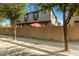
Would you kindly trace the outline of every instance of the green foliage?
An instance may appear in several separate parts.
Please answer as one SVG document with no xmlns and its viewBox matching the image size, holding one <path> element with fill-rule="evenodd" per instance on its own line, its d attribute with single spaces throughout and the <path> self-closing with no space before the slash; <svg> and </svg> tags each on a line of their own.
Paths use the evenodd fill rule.
<svg viewBox="0 0 79 59">
<path fill-rule="evenodd" d="M 63 9 L 64 11 L 63 7 L 64 9 L 64 4 L 66 5 L 66 14 L 65 18 L 67 19 L 65 19 L 67 23 L 68 24 L 71 18 L 71 17 L 75 16 L 79 16 L 79 4 L 77 2 L 76 4 L 72 3 L 68 3 L 66 4 L 64 3 L 58 4 L 60 3 L 47 3 L 43 4 L 40 3 L 35 5 L 38 5 L 42 8 L 40 9 L 45 9 L 41 11 L 44 11 L 49 10 L 49 11 L 54 7 L 56 7 L 60 9 L 62 13 L 64 13 Z"/>
<path fill-rule="evenodd" d="M 5 4 L 0 4 L 0 14 L 2 18 L 6 18 L 11 19 L 12 24 L 13 24 L 15 20 L 19 20 L 22 21 L 24 17 L 25 13 L 25 10 L 26 4 L 18 3 L 13 3 L 9 4 L 11 3 L 7 3 Z"/>
</svg>

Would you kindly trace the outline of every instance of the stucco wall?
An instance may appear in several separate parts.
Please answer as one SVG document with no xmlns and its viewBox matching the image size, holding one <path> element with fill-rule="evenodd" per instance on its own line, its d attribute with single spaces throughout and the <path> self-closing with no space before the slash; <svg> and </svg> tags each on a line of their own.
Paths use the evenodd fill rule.
<svg viewBox="0 0 79 59">
<path fill-rule="evenodd" d="M 78 24 L 73 22 L 75 21 L 79 21 L 79 16 L 76 17 L 72 17 L 69 24 L 70 24 L 71 28 L 72 26 L 76 26 Z"/>
<path fill-rule="evenodd" d="M 50 19 L 51 15 L 51 12 L 44 13 L 40 12 L 38 13 L 38 17 L 37 21 L 47 21 L 52 19 Z M 33 22 L 34 21 L 33 17 L 33 13 L 31 14 L 29 14 L 28 22 Z"/>
<path fill-rule="evenodd" d="M 45 13 L 41 12 L 38 13 L 38 17 L 36 21 L 52 21 L 50 22 L 54 25 L 57 25 L 55 16 L 54 15 L 52 11 L 49 11 Z M 33 18 L 33 13 L 31 13 L 30 15 L 29 13 L 28 21 L 26 22 L 31 22 L 35 21 Z"/>
</svg>

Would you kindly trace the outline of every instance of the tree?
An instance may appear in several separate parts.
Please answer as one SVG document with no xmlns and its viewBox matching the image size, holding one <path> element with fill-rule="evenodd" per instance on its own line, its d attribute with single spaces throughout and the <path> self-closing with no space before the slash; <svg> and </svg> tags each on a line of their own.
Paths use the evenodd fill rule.
<svg viewBox="0 0 79 59">
<path fill-rule="evenodd" d="M 75 13 L 79 10 L 78 9 L 79 4 L 63 4 L 63 25 L 64 37 L 65 47 L 65 51 L 68 51 L 68 43 L 67 32 L 68 28 L 67 30 L 68 26 L 68 25 L 70 21 L 74 14 L 75 14 L 75 16 L 77 15 Z"/>
<path fill-rule="evenodd" d="M 78 12 L 79 6 L 78 8 L 79 4 L 76 3 L 76 4 L 71 3 L 73 4 L 67 4 L 63 3 L 59 4 L 60 3 L 57 4 L 53 3 L 55 4 L 51 4 L 45 3 L 47 4 L 35 4 L 41 6 L 41 9 L 44 9 L 40 11 L 52 10 L 53 7 L 57 7 L 62 11 L 63 15 L 63 26 L 64 38 L 65 47 L 65 51 L 68 51 L 68 43 L 67 32 L 67 28 L 70 21 L 73 15 L 76 16 L 76 13 L 78 16 L 79 12 L 78 14 L 79 10 Z"/>
<path fill-rule="evenodd" d="M 1 12 L 0 10 L 1 15 L 2 15 L 6 18 L 10 19 L 11 21 L 11 25 L 13 25 L 15 38 L 16 41 L 16 21 L 18 20 L 22 21 L 24 17 L 25 14 L 26 4 L 19 3 L 15 4 L 11 3 L 13 4 L 8 3 L 6 4 L 1 4 L 0 8 L 1 6 Z"/>
</svg>

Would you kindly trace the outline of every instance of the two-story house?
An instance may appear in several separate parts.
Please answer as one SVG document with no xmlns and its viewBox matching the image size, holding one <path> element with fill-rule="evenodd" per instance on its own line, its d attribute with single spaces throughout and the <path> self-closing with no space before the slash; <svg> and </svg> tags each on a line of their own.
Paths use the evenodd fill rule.
<svg viewBox="0 0 79 59">
<path fill-rule="evenodd" d="M 51 10 L 52 11 L 48 11 L 44 13 L 40 11 L 35 11 L 27 13 L 26 14 L 24 18 L 24 22 L 20 23 L 17 23 L 17 25 L 28 24 L 32 24 L 36 23 L 43 24 L 51 24 L 55 26 L 61 25 L 58 23 L 58 22 L 56 17 L 53 11 Z"/>
<path fill-rule="evenodd" d="M 79 16 L 75 17 L 76 16 L 72 17 L 69 23 L 69 26 L 79 26 Z"/>
</svg>

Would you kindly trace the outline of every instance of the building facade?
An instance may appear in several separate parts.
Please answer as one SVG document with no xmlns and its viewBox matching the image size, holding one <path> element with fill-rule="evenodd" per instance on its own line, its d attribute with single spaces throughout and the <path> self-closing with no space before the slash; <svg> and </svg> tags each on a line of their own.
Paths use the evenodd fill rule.
<svg viewBox="0 0 79 59">
<path fill-rule="evenodd" d="M 75 17 L 72 17 L 69 23 L 69 27 L 70 25 L 71 27 L 74 26 L 79 26 L 79 16 Z"/>
<path fill-rule="evenodd" d="M 43 22 L 41 21 L 47 22 L 45 21 L 50 21 L 51 23 L 52 24 L 56 26 L 58 25 L 57 19 L 55 15 L 52 11 L 52 10 L 45 13 L 41 12 L 36 12 L 38 11 L 26 13 L 24 20 L 24 22 L 41 22 L 39 21 Z"/>
</svg>

